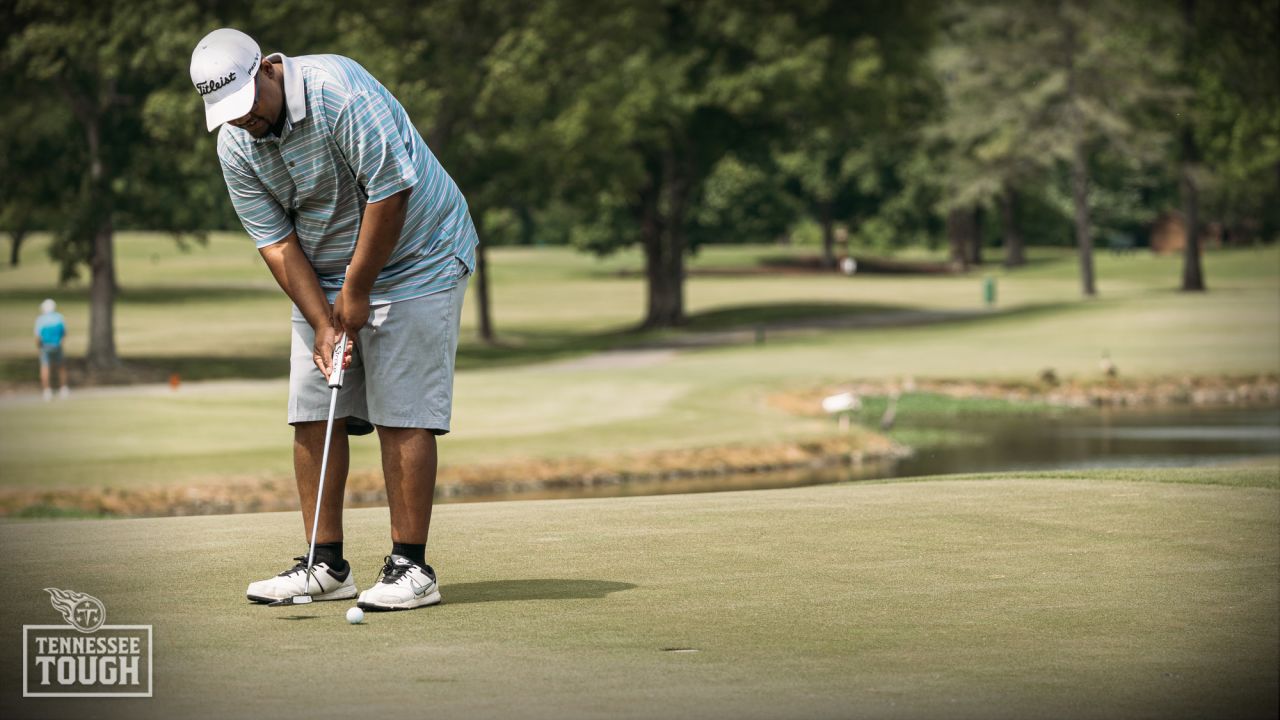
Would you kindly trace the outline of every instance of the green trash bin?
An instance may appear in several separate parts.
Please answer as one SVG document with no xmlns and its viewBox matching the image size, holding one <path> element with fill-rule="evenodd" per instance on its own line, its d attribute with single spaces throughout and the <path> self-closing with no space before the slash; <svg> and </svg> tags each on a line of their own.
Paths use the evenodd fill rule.
<svg viewBox="0 0 1280 720">
<path fill-rule="evenodd" d="M 986 306 L 990 307 L 994 307 L 996 303 L 997 290 L 996 285 L 996 279 L 992 276 L 985 276 L 983 282 L 983 296 Z"/>
</svg>

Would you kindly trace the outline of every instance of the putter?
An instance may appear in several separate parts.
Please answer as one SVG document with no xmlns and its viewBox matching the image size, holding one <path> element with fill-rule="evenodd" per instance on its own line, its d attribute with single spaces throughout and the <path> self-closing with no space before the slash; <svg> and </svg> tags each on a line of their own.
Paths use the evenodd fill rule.
<svg viewBox="0 0 1280 720">
<path fill-rule="evenodd" d="M 347 336 L 345 332 L 338 337 L 331 360 L 331 367 L 328 384 L 331 389 L 331 395 L 325 439 L 322 456 L 322 464 L 317 492 L 317 497 L 304 580 L 304 593 L 269 603 L 270 607 L 299 605 L 311 603 L 313 599 L 309 591 L 309 583 L 314 578 L 313 569 L 320 510 L 324 487 L 338 392 L 342 385 L 344 372 L 343 365 L 347 341 Z M 320 583 L 316 580 L 318 588 Z"/>
</svg>

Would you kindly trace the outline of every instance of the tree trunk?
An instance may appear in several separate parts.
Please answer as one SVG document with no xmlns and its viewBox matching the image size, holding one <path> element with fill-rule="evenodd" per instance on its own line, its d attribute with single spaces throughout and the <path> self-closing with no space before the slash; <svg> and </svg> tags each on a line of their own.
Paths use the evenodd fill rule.
<svg viewBox="0 0 1280 720">
<path fill-rule="evenodd" d="M 832 203 L 825 202 L 820 204 L 819 212 L 823 235 L 823 248 L 822 267 L 826 269 L 832 269 L 836 268 L 834 222 L 832 216 Z"/>
<path fill-rule="evenodd" d="M 982 248 L 982 209 L 975 206 L 967 215 L 967 244 L 969 263 L 972 266 L 979 266 L 983 265 Z"/>
<path fill-rule="evenodd" d="M 1203 275 L 1199 237 L 1198 189 L 1195 178 L 1195 168 L 1199 158 L 1191 121 L 1187 117 L 1181 130 L 1182 161 L 1181 176 L 1181 191 L 1185 220 L 1185 232 L 1184 256 L 1181 291 L 1196 292 L 1206 290 Z M 1184 73 L 1190 76 L 1193 59 L 1193 39 L 1195 35 L 1195 0 L 1183 0 L 1184 27 L 1183 60 Z"/>
<path fill-rule="evenodd" d="M 90 164 L 88 191 L 91 195 L 88 202 L 98 215 L 90 261 L 91 273 L 89 342 L 87 360 L 93 370 L 108 370 L 119 365 L 114 339 L 114 301 L 117 288 L 114 267 L 113 228 L 109 182 L 101 154 L 100 129 L 96 116 L 86 116 L 85 125 Z"/>
<path fill-rule="evenodd" d="M 1090 225 L 1090 214 L 1088 204 L 1088 192 L 1087 161 L 1083 142 L 1077 141 L 1073 150 L 1072 171 L 1072 183 L 1076 238 L 1081 271 L 1082 293 L 1088 297 L 1096 296 L 1093 256 L 1093 243 Z"/>
<path fill-rule="evenodd" d="M 102 221 L 94 235 L 92 257 L 90 262 L 91 270 L 90 303 L 90 333 L 87 363 L 95 370 L 108 370 L 119 365 L 114 340 L 114 301 L 116 286 L 114 267 L 113 234 L 112 223 L 108 214 Z"/>
<path fill-rule="evenodd" d="M 517 209 L 521 229 L 520 232 L 520 244 L 530 246 L 535 245 L 536 225 L 532 212 L 527 205 L 521 204 Z"/>
<path fill-rule="evenodd" d="M 1077 96 L 1075 64 L 1077 50 L 1076 39 L 1077 30 L 1073 21 L 1065 17 L 1066 2 L 1059 2 L 1058 13 L 1065 24 L 1065 47 L 1067 78 L 1066 101 L 1068 105 L 1068 122 L 1073 139 L 1072 144 L 1071 177 L 1074 211 L 1075 231 L 1081 270 L 1082 293 L 1088 298 L 1096 295 L 1093 258 L 1093 248 L 1088 201 L 1088 169 L 1085 142 L 1085 131 Z"/>
<path fill-rule="evenodd" d="M 22 227 L 15 227 L 10 232 L 11 240 L 10 267 L 18 267 L 20 263 L 20 248 L 27 234 L 27 230 Z"/>
<path fill-rule="evenodd" d="M 478 335 L 481 341 L 487 344 L 494 344 L 495 338 L 491 317 L 490 293 L 488 280 L 486 244 L 482 238 L 476 248 L 476 274 L 475 281 L 477 308 L 477 319 Z"/>
<path fill-rule="evenodd" d="M 645 238 L 646 274 L 648 282 L 648 308 L 643 327 L 647 329 L 675 327 L 684 323 L 682 277 L 683 271 L 682 250 L 677 249 L 677 233 L 663 222 L 656 232 L 648 233 Z"/>
<path fill-rule="evenodd" d="M 1012 188 L 1006 187 L 1004 191 L 998 198 L 1001 217 L 1004 251 L 1004 266 L 1010 268 L 1025 265 L 1025 253 L 1023 240 L 1016 223 L 1016 213 L 1017 193 Z"/>
<path fill-rule="evenodd" d="M 1181 192 L 1185 218 L 1185 234 L 1184 257 L 1181 290 L 1185 292 L 1197 292 L 1206 290 L 1202 268 L 1199 238 L 1198 191 L 1194 178 L 1192 165 L 1184 162 L 1181 181 Z"/>
<path fill-rule="evenodd" d="M 963 271 L 968 269 L 968 256 L 966 251 L 967 241 L 967 226 L 971 218 L 967 218 L 968 212 L 965 208 L 954 208 L 947 214 L 947 233 L 949 245 L 949 262 L 954 269 Z"/>
<path fill-rule="evenodd" d="M 662 169 L 658 184 L 642 199 L 642 235 L 644 239 L 646 258 L 646 274 L 648 281 L 648 308 L 643 327 L 647 329 L 676 327 L 685 322 L 683 296 L 685 239 L 683 226 L 688 190 L 687 178 L 674 151 L 669 149 L 664 154 L 661 165 Z"/>
</svg>

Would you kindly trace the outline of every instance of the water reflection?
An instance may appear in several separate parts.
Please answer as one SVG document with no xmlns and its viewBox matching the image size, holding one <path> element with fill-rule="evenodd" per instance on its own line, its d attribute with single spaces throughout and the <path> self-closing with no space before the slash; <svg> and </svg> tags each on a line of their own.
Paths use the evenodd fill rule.
<svg viewBox="0 0 1280 720">
<path fill-rule="evenodd" d="M 914 456 L 897 461 L 878 461 L 828 468 L 779 471 L 575 484 L 513 492 L 511 488 L 459 488 L 460 494 L 438 498 L 443 502 L 608 497 L 793 487 L 858 480 L 959 473 L 1144 467 L 1178 467 L 1220 465 L 1280 454 L 1280 409 L 1181 410 L 1173 411 L 1081 411 L 1045 416 L 971 416 L 900 421 L 899 431 L 935 431 L 934 436 L 946 437 L 946 432 L 962 428 L 969 441 L 919 448 Z"/>
</svg>

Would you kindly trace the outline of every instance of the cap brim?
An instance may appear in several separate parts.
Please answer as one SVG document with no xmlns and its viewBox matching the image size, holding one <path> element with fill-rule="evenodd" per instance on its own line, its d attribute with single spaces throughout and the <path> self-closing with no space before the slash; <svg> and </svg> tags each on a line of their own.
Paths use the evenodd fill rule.
<svg viewBox="0 0 1280 720">
<path fill-rule="evenodd" d="M 232 94 L 213 104 L 205 104 L 207 129 L 211 133 L 224 123 L 239 118 L 249 112 L 253 105 L 255 94 L 255 80 L 251 78 L 250 82 Z"/>
</svg>

